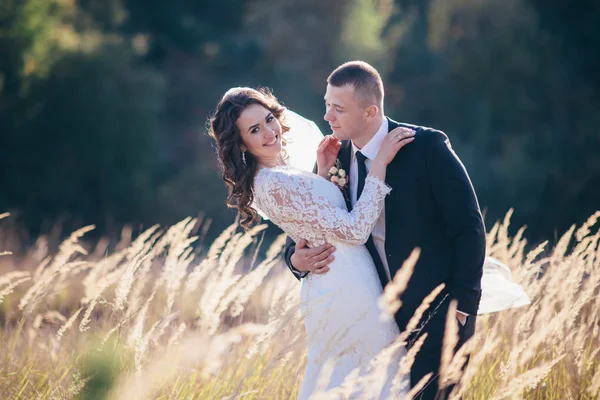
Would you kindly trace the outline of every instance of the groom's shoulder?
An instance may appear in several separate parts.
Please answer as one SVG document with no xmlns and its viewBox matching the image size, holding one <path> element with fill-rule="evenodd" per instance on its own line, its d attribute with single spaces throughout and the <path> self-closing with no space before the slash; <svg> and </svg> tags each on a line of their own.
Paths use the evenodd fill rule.
<svg viewBox="0 0 600 400">
<path fill-rule="evenodd" d="M 431 144 L 444 142 L 449 143 L 448 137 L 443 131 L 432 128 L 426 127 L 420 127 L 416 131 L 416 137 L 415 141 L 419 140 L 420 141 L 425 144 Z"/>
<path fill-rule="evenodd" d="M 425 146 L 436 143 L 443 142 L 449 143 L 448 136 L 442 131 L 434 128 L 399 122 L 390 119 L 390 130 L 391 130 L 397 127 L 403 127 L 415 130 L 415 140 L 412 145 L 415 147 Z"/>
</svg>

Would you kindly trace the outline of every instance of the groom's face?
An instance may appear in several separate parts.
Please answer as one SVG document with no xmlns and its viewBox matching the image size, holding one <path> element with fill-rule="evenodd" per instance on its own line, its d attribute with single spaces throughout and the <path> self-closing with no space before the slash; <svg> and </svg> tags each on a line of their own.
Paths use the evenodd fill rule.
<svg viewBox="0 0 600 400">
<path fill-rule="evenodd" d="M 354 91 L 354 86 L 348 85 L 337 87 L 328 83 L 325 98 L 326 111 L 324 118 L 329 124 L 335 137 L 341 140 L 352 140 L 356 138 L 364 132 L 367 124 L 367 113 L 365 109 L 357 100 Z"/>
</svg>

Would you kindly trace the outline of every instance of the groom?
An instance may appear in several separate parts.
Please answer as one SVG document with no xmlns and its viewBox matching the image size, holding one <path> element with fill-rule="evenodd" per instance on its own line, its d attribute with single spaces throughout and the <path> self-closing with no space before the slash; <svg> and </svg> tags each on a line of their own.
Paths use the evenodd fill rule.
<svg viewBox="0 0 600 400">
<path fill-rule="evenodd" d="M 415 141 L 402 149 L 387 168 L 386 183 L 393 189 L 385 202 L 385 207 L 366 245 L 373 259 L 383 287 L 391 280 L 415 247 L 420 247 L 421 255 L 407 288 L 401 296 L 402 306 L 394 318 L 403 332 L 410 318 L 426 296 L 442 282 L 446 288 L 436 299 L 422 319 L 418 329 L 409 336 L 409 346 L 424 333 L 428 335 L 411 368 L 411 385 L 416 385 L 428 372 L 434 375 L 416 399 L 442 399 L 449 393 L 438 393 L 438 376 L 447 314 L 450 301 L 456 300 L 459 331 L 459 346 L 474 334 L 477 312 L 481 291 L 480 283 L 485 254 L 485 231 L 476 195 L 466 170 L 453 150 L 447 137 L 443 132 L 429 128 L 395 122 L 384 115 L 383 107 L 384 93 L 382 80 L 377 70 L 365 62 L 353 61 L 341 65 L 329 77 L 325 96 L 326 112 L 324 119 L 328 121 L 335 136 L 343 141 L 338 155 L 342 168 L 350 174 L 346 192 L 347 206 L 350 211 L 358 198 L 371 164 L 386 134 L 398 126 L 416 130 Z M 304 240 L 297 244 L 288 238 L 285 251 L 286 262 L 298 280 L 310 273 L 326 273 L 336 250 L 329 245 L 308 249 Z"/>
</svg>

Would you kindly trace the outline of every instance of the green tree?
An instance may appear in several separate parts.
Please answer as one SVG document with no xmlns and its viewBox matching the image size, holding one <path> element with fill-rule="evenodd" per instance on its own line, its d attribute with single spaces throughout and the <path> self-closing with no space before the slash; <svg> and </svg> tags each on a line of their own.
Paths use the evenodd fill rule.
<svg viewBox="0 0 600 400">
<path fill-rule="evenodd" d="M 432 0 L 425 11 L 408 2 L 403 16 L 410 27 L 398 48 L 396 65 L 390 79 L 389 102 L 403 119 L 445 130 L 449 135 L 472 176 L 482 206 L 486 209 L 489 222 L 501 217 L 510 207 L 515 207 L 515 225 L 529 224 L 532 237 L 548 236 L 554 229 L 565 230 L 571 223 L 580 222 L 595 210 L 600 202 L 597 154 L 600 143 L 597 129 L 599 101 L 591 80 L 581 76 L 571 67 L 564 40 L 568 35 L 550 32 L 538 10 L 525 0 L 494 1 L 470 0 Z M 427 26 L 425 41 L 415 40 L 423 30 Z M 594 42 L 590 35 L 580 46 Z M 424 12 L 427 18 L 414 17 Z M 585 23 L 588 31 L 592 25 Z"/>
<path fill-rule="evenodd" d="M 159 118 L 162 111 L 162 82 L 159 76 L 138 65 L 128 43 L 93 31 L 77 32 L 69 21 L 78 11 L 57 2 L 45 8 L 38 0 L 29 0 L 18 4 L 4 4 L 8 22 L 3 45 L 8 49 L 2 63 L 2 74 L 6 83 L 2 89 L 0 116 L 3 137 L 0 176 L 4 189 L 0 198 L 0 209 L 20 210 L 25 223 L 31 227 L 39 227 L 42 222 L 52 223 L 61 216 L 79 224 L 96 223 L 102 229 L 115 228 L 124 223 L 141 221 L 152 199 L 152 177 L 161 158 L 157 138 Z"/>
</svg>

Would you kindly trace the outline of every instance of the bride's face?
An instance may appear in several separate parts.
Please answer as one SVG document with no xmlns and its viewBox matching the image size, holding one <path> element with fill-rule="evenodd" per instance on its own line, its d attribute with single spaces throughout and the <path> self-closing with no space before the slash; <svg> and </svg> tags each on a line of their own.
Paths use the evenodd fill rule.
<svg viewBox="0 0 600 400">
<path fill-rule="evenodd" d="M 341 140 L 354 140 L 365 132 L 368 119 L 368 114 L 365 108 L 358 102 L 354 93 L 354 88 L 349 85 L 338 87 L 328 84 L 326 90 L 325 99 L 326 111 L 324 118 L 329 124 L 335 137 Z"/>
<path fill-rule="evenodd" d="M 253 155 L 259 163 L 267 165 L 273 164 L 278 158 L 282 150 L 282 137 L 281 139 L 282 127 L 278 120 L 270 110 L 259 104 L 252 104 L 243 111 L 236 122 L 237 128 L 239 129 L 243 144 L 242 149 Z"/>
</svg>

